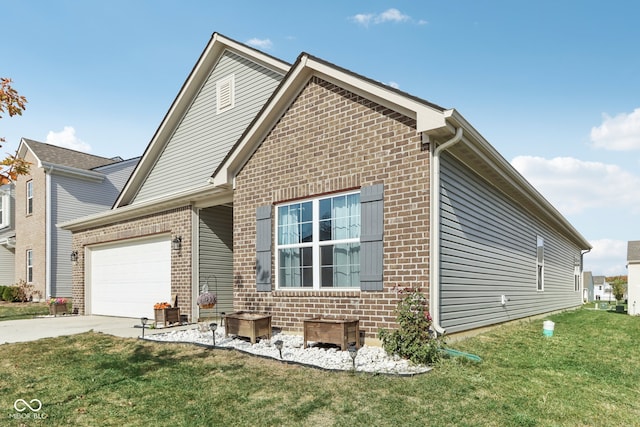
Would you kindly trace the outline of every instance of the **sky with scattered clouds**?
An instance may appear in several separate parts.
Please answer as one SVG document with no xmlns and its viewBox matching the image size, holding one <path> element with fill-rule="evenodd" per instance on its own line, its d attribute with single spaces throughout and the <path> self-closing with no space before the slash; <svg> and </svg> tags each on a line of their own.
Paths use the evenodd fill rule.
<svg viewBox="0 0 640 427">
<path fill-rule="evenodd" d="M 447 108 L 455 108 L 590 241 L 594 249 L 585 256 L 585 268 L 597 275 L 625 274 L 627 240 L 640 240 L 640 56 L 638 52 L 640 4 L 629 1 L 560 0 L 514 1 L 503 0 L 399 1 L 324 1 L 320 4 L 279 0 L 230 2 L 154 0 L 111 0 L 107 2 L 69 0 L 0 1 L 5 39 L 0 76 L 13 78 L 15 88 L 30 101 L 23 116 L 0 120 L 0 134 L 7 139 L 2 150 L 11 154 L 23 137 L 109 157 L 131 158 L 141 155 L 214 31 L 292 63 L 303 51 Z"/>
</svg>

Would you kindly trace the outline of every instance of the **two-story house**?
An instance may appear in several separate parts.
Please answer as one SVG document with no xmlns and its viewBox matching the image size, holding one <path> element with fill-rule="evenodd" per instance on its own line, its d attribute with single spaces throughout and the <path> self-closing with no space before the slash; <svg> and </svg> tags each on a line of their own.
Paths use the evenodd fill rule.
<svg viewBox="0 0 640 427">
<path fill-rule="evenodd" d="M 606 276 L 593 276 L 594 292 L 594 300 L 599 301 L 610 301 L 615 300 L 612 293 L 612 288 L 610 284 L 606 280 Z"/>
<path fill-rule="evenodd" d="M 5 196 L 15 220 L 9 220 L 14 230 L 14 238 L 8 237 L 0 252 L 5 260 L 0 262 L 9 264 L 8 258 L 13 254 L 13 279 L 8 284 L 24 280 L 44 297 L 71 297 L 71 270 L 72 264 L 71 233 L 56 227 L 58 223 L 109 209 L 129 177 L 139 158 L 124 160 L 119 157 L 109 158 L 89 154 L 23 138 L 18 148 L 18 156 L 31 163 L 29 174 L 21 176 L 15 181 L 15 199 Z"/>
</svg>

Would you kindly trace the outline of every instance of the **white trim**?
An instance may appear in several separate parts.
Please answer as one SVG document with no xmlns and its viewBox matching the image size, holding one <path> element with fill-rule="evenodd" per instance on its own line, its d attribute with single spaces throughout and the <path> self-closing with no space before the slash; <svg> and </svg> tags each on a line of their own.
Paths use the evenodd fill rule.
<svg viewBox="0 0 640 427">
<path fill-rule="evenodd" d="M 51 208 L 51 177 L 50 173 L 45 173 L 45 192 L 46 196 L 45 205 L 45 275 L 45 295 L 49 295 L 53 297 L 57 297 L 57 295 L 51 295 L 51 254 L 52 250 L 51 217 L 52 213 Z"/>
</svg>

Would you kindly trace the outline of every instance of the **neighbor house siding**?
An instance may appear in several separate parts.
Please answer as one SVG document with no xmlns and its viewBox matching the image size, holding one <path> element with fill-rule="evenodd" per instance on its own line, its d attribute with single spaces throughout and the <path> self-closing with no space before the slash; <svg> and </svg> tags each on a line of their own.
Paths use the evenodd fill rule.
<svg viewBox="0 0 640 427">
<path fill-rule="evenodd" d="M 449 333 L 467 330 L 581 304 L 581 293 L 574 290 L 574 263 L 580 259 L 580 249 L 546 226 L 496 189 L 488 184 L 451 156 L 445 153 L 442 157 L 441 178 L 441 261 L 440 266 L 441 288 L 441 324 Z M 536 285 L 536 255 L 538 235 L 544 239 L 544 291 L 538 291 Z M 502 294 L 508 299 L 506 306 L 501 304 Z"/>
<path fill-rule="evenodd" d="M 422 150 L 421 139 L 415 128 L 415 121 L 314 76 L 275 126 L 236 178 L 234 197 L 234 309 L 272 313 L 273 325 L 291 331 L 302 332 L 303 319 L 320 315 L 355 317 L 360 319 L 360 327 L 370 339 L 376 337 L 379 329 L 395 327 L 395 310 L 402 288 L 418 288 L 428 295 L 429 257 L 429 152 Z M 369 291 L 357 290 L 340 291 L 278 290 L 273 282 L 271 291 L 258 292 L 256 285 L 256 208 L 281 203 L 285 201 L 362 188 L 382 183 L 384 190 L 383 218 L 382 289 Z"/>
<path fill-rule="evenodd" d="M 226 51 L 210 75 L 144 183 L 135 198 L 133 204 L 183 190 L 206 186 L 210 176 L 272 93 L 281 80 L 282 76 L 230 51 Z M 218 115 L 216 111 L 216 82 L 233 74 L 235 79 L 235 107 Z"/>
<path fill-rule="evenodd" d="M 212 309 L 200 309 L 199 317 L 204 318 L 216 316 L 223 312 L 230 314 L 233 310 L 233 211 L 231 207 L 223 206 L 217 206 L 199 210 L 199 291 L 202 292 L 204 287 L 207 287 L 209 292 L 216 293 L 218 300 L 216 306 Z"/>
<path fill-rule="evenodd" d="M 71 264 L 70 257 L 72 235 L 70 231 L 60 229 L 55 225 L 71 220 L 110 209 L 114 201 L 137 163 L 135 159 L 95 169 L 105 174 L 103 180 L 87 179 L 77 176 L 52 174 L 50 179 L 51 191 L 51 222 L 50 269 L 51 273 L 50 284 L 51 295 L 57 297 L 72 297 Z"/>
<path fill-rule="evenodd" d="M 0 244 L 0 286 L 7 286 L 15 283 L 15 249 Z M 6 211 L 5 215 L 8 215 L 8 225 L 4 227 L 0 228 L 0 242 L 11 237 L 15 236 L 15 193 L 13 185 L 0 186 L 0 198 L 3 193 L 9 195 L 5 199 L 8 204 L 2 206 Z"/>
<path fill-rule="evenodd" d="M 14 272 L 15 255 L 15 251 L 3 245 L 0 245 L 0 286 L 7 286 L 11 285 L 15 283 Z"/>
</svg>

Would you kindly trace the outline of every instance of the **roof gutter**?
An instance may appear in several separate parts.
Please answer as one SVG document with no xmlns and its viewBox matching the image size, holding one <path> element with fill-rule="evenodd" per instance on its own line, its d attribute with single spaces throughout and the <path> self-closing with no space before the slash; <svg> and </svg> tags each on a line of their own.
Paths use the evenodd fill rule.
<svg viewBox="0 0 640 427">
<path fill-rule="evenodd" d="M 431 238 L 430 269 L 430 287 L 429 291 L 430 299 L 430 311 L 433 320 L 432 326 L 438 334 L 442 334 L 446 331 L 440 324 L 440 213 L 440 154 L 462 140 L 463 132 L 462 127 L 458 127 L 454 136 L 434 149 L 431 159 L 431 184 L 430 193 L 431 197 L 430 204 L 430 234 Z"/>
</svg>

